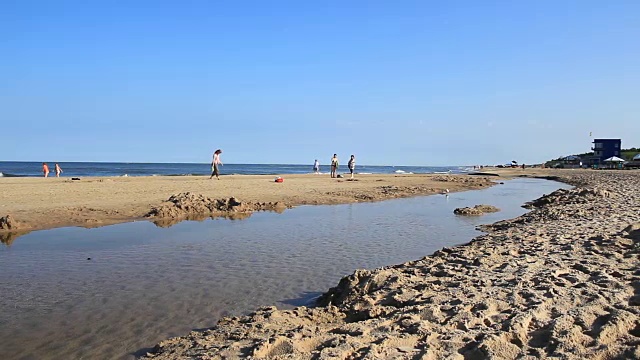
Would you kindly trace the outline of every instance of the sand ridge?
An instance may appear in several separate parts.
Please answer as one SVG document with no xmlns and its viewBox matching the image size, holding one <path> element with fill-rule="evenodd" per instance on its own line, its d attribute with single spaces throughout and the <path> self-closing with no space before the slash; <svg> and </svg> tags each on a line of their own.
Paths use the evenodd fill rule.
<svg viewBox="0 0 640 360">
<path fill-rule="evenodd" d="M 89 178 L 73 181 L 67 178 L 0 178 L 0 217 L 10 216 L 12 226 L 0 223 L 0 240 L 12 239 L 28 231 L 65 226 L 93 227 L 144 219 L 152 211 L 173 202 L 172 198 L 188 193 L 201 199 L 178 201 L 181 205 L 170 212 L 168 208 L 154 215 L 153 220 L 157 225 L 168 226 L 184 219 L 200 220 L 212 216 L 231 216 L 236 218 L 250 215 L 249 207 L 255 210 L 279 210 L 298 205 L 337 204 L 442 193 L 446 189 L 457 191 L 485 188 L 494 184 L 490 178 L 481 176 L 447 175 L 358 175 L 355 182 L 344 179 L 332 179 L 327 175 L 280 175 L 286 180 L 282 183 L 274 183 L 274 176 L 246 175 L 222 176 L 220 181 L 201 176 L 168 176 Z M 215 209 L 203 203 L 209 201 L 227 200 L 231 198 L 245 205 L 241 209 Z"/>
<path fill-rule="evenodd" d="M 473 216 L 479 216 L 488 213 L 497 212 L 501 210 L 495 206 L 483 204 L 479 204 L 472 207 L 466 207 L 458 208 L 454 209 L 454 214 L 458 215 Z"/>
<path fill-rule="evenodd" d="M 484 227 L 488 234 L 476 238 L 468 244 L 444 249 L 420 260 L 374 270 L 359 270 L 343 279 L 319 299 L 319 307 L 279 311 L 274 307 L 264 307 L 247 316 L 224 318 L 214 328 L 161 342 L 147 357 L 157 359 L 233 359 L 237 358 L 302 359 L 532 359 L 536 358 L 593 359 L 621 359 L 640 358 L 640 207 L 640 179 L 637 172 L 580 171 L 560 174 L 562 180 L 579 187 L 571 190 L 559 190 L 528 205 L 534 209 L 523 216 Z"/>
</svg>

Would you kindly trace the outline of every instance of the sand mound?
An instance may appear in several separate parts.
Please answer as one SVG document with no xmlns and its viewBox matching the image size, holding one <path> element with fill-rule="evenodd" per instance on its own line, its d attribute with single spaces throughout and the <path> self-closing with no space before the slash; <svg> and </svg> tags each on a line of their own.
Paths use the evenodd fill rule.
<svg viewBox="0 0 640 360">
<path fill-rule="evenodd" d="M 584 204 L 598 199 L 599 198 L 607 198 L 615 195 L 611 192 L 598 188 L 578 188 L 576 189 L 561 189 L 530 202 L 524 205 L 525 208 L 539 208 L 544 207 L 550 204 Z"/>
<path fill-rule="evenodd" d="M 250 213 L 256 211 L 283 211 L 288 207 L 280 202 L 241 202 L 233 197 L 226 199 L 212 199 L 200 194 L 187 193 L 173 194 L 165 203 L 159 206 L 152 208 L 146 216 L 148 218 L 171 219 L 194 219 L 201 220 L 210 216 L 229 216 L 230 213 Z"/>
<path fill-rule="evenodd" d="M 453 213 L 457 215 L 474 216 L 478 216 L 487 213 L 497 212 L 501 210 L 495 206 L 489 205 L 477 205 L 473 207 L 456 208 Z"/>
<path fill-rule="evenodd" d="M 16 230 L 20 229 L 20 225 L 11 215 L 7 215 L 3 217 L 0 217 L 0 230 Z"/>
<path fill-rule="evenodd" d="M 15 239 L 29 232 L 28 230 L 25 230 L 23 224 L 18 223 L 11 215 L 7 215 L 0 218 L 0 243 L 7 245 L 11 245 Z"/>
<path fill-rule="evenodd" d="M 280 311 L 273 307 L 261 309 L 247 316 L 223 319 L 212 329 L 159 343 L 149 356 L 158 359 L 197 358 L 230 359 L 252 357 L 258 359 L 507 359 L 534 358 L 589 359 L 640 359 L 640 279 L 639 262 L 640 214 L 636 205 L 640 202 L 640 179 L 635 173 L 595 172 L 584 176 L 573 176 L 565 181 L 602 187 L 605 192 L 580 189 L 555 194 L 555 199 L 519 218 L 490 227 L 491 233 L 477 238 L 465 245 L 441 250 L 420 260 L 374 270 L 359 270 L 343 279 L 319 299 L 319 307 Z M 585 203 L 578 198 L 593 198 Z"/>
</svg>

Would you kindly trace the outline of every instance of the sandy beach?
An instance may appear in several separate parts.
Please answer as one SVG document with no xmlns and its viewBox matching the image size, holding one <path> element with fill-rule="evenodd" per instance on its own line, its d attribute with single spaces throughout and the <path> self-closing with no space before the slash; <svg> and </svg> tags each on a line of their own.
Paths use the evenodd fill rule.
<svg viewBox="0 0 640 360">
<path fill-rule="evenodd" d="M 246 216 L 255 210 L 272 210 L 281 211 L 289 207 L 301 205 L 330 204 L 383 200 L 394 198 L 442 193 L 447 188 L 450 192 L 485 188 L 494 184 L 495 177 L 457 175 L 359 175 L 353 182 L 346 179 L 333 179 L 323 175 L 283 175 L 285 182 L 276 184 L 273 176 L 236 175 L 222 177 L 218 180 L 194 176 L 187 177 L 177 176 L 87 178 L 75 182 L 67 178 L 0 178 L 0 217 L 10 216 L 13 226 L 0 226 L 0 235 L 5 242 L 29 231 L 66 226 L 94 227 L 143 219 L 149 219 L 164 227 L 184 219 L 202 219 L 212 216 Z M 156 211 L 152 218 L 147 217 L 152 210 L 164 207 L 161 211 Z M 178 199 L 175 204 L 166 202 L 173 196 Z"/>
<path fill-rule="evenodd" d="M 621 359 L 640 358 L 640 274 L 638 270 L 640 231 L 640 182 L 637 171 L 559 171 L 553 173 L 563 181 L 576 186 L 570 190 L 559 190 L 529 203 L 532 211 L 518 218 L 499 222 L 484 228 L 487 233 L 464 245 L 444 249 L 422 259 L 374 270 L 359 270 L 341 280 L 339 284 L 320 297 L 318 307 L 279 310 L 274 307 L 264 307 L 246 316 L 223 318 L 214 328 L 161 342 L 147 357 L 157 359 L 227 359 L 242 358 L 299 359 L 532 359 L 536 358 L 593 359 Z"/>
</svg>

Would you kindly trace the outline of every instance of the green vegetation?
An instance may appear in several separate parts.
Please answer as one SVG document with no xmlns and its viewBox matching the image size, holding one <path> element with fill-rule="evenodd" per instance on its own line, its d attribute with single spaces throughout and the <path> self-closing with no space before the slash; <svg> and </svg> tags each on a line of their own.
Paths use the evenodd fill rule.
<svg viewBox="0 0 640 360">
<path fill-rule="evenodd" d="M 640 154 L 640 148 L 634 148 L 622 149 L 620 157 L 628 161 L 631 161 L 635 155 Z M 546 162 L 545 163 L 545 167 L 564 167 L 565 163 L 562 159 L 567 156 L 563 156 Z M 587 158 L 595 154 L 592 152 L 586 152 L 588 153 L 574 154 L 572 155 L 582 158 L 584 163 L 586 163 Z"/>
<path fill-rule="evenodd" d="M 640 148 L 631 148 L 627 149 L 622 149 L 621 152 L 621 157 L 624 159 L 629 161 L 633 159 L 634 156 L 640 153 Z"/>
</svg>

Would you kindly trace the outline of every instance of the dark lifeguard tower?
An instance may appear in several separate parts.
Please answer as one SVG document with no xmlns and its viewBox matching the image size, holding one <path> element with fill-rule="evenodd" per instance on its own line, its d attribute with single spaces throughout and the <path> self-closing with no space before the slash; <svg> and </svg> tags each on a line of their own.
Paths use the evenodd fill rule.
<svg viewBox="0 0 640 360">
<path fill-rule="evenodd" d="M 589 158 L 589 165 L 598 165 L 602 164 L 603 160 L 607 159 L 614 156 L 620 157 L 621 151 L 621 139 L 593 139 L 593 147 L 590 149 L 594 151 L 594 155 Z"/>
</svg>

